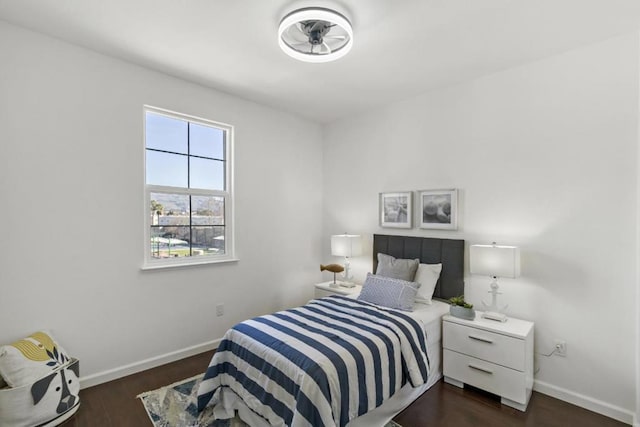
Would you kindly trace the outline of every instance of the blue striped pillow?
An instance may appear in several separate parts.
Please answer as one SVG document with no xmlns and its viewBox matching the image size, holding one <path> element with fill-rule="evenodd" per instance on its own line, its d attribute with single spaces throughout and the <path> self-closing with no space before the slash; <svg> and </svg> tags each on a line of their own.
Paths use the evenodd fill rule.
<svg viewBox="0 0 640 427">
<path fill-rule="evenodd" d="M 413 305 L 416 294 L 420 284 L 415 282 L 410 282 L 398 279 L 375 275 L 368 273 L 362 289 L 357 299 L 386 307 L 407 311 L 413 311 Z"/>
</svg>

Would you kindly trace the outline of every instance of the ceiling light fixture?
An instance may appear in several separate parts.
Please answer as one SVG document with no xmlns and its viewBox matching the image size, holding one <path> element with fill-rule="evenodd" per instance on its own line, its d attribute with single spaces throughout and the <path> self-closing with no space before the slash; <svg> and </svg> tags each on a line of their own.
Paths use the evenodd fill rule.
<svg viewBox="0 0 640 427">
<path fill-rule="evenodd" d="M 278 39 L 281 49 L 288 55 L 301 61 L 317 63 L 333 61 L 342 57 L 348 53 L 353 44 L 353 33 L 351 24 L 347 18 L 335 11 L 324 8 L 303 8 L 291 12 L 281 20 L 278 31 Z"/>
</svg>

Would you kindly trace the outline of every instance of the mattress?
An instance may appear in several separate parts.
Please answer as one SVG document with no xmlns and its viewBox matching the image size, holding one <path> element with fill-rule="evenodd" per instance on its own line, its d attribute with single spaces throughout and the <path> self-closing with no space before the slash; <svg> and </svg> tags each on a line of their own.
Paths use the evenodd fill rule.
<svg viewBox="0 0 640 427">
<path fill-rule="evenodd" d="M 442 334 L 441 321 L 442 316 L 448 313 L 450 305 L 446 303 L 436 300 L 434 300 L 431 305 L 415 303 L 413 307 L 414 311 L 407 314 L 420 321 L 425 325 L 425 330 L 427 334 L 427 343 L 441 341 Z"/>
<path fill-rule="evenodd" d="M 384 425 L 442 378 L 442 316 L 449 312 L 449 304 L 434 300 L 431 305 L 421 304 L 414 304 L 414 312 L 406 312 L 424 325 L 427 338 L 427 353 L 430 363 L 430 375 L 427 383 L 415 388 L 408 384 L 401 389 L 391 398 L 377 408 L 351 421 L 347 427 L 369 427 L 373 425 Z M 230 393 L 225 396 L 225 408 L 237 410 L 241 419 L 252 427 L 269 427 L 265 420 L 254 413 L 234 394 Z M 221 417 L 226 418 L 227 414 L 220 413 Z"/>
</svg>

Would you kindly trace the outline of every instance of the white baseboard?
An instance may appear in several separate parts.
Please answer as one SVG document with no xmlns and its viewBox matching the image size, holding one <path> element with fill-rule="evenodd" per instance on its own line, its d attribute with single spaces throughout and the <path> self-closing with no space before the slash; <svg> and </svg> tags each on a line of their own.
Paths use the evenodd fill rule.
<svg viewBox="0 0 640 427">
<path fill-rule="evenodd" d="M 81 389 L 87 388 L 93 386 L 117 379 L 139 372 L 179 360 L 217 348 L 222 339 L 215 340 L 199 344 L 154 357 L 116 368 L 86 376 L 80 378 Z"/>
<path fill-rule="evenodd" d="M 533 390 L 570 403 L 630 425 L 640 427 L 633 412 L 617 406 L 556 386 L 539 380 L 535 380 Z"/>
</svg>

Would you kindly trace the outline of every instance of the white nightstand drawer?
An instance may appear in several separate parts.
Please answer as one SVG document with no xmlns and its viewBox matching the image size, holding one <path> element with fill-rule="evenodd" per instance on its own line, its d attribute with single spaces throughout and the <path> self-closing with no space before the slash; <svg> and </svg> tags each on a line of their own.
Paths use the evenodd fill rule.
<svg viewBox="0 0 640 427">
<path fill-rule="evenodd" d="M 449 350 L 445 349 L 443 359 L 443 371 L 444 375 L 467 384 L 477 387 L 518 403 L 526 405 L 528 398 L 527 389 L 525 381 L 525 373 L 521 372 Z"/>
<path fill-rule="evenodd" d="M 525 371 L 525 344 L 524 340 L 519 339 L 459 324 L 445 321 L 443 324 L 443 347 L 457 352 L 466 354 L 486 361 L 490 361 L 495 364 L 521 371 Z"/>
</svg>

